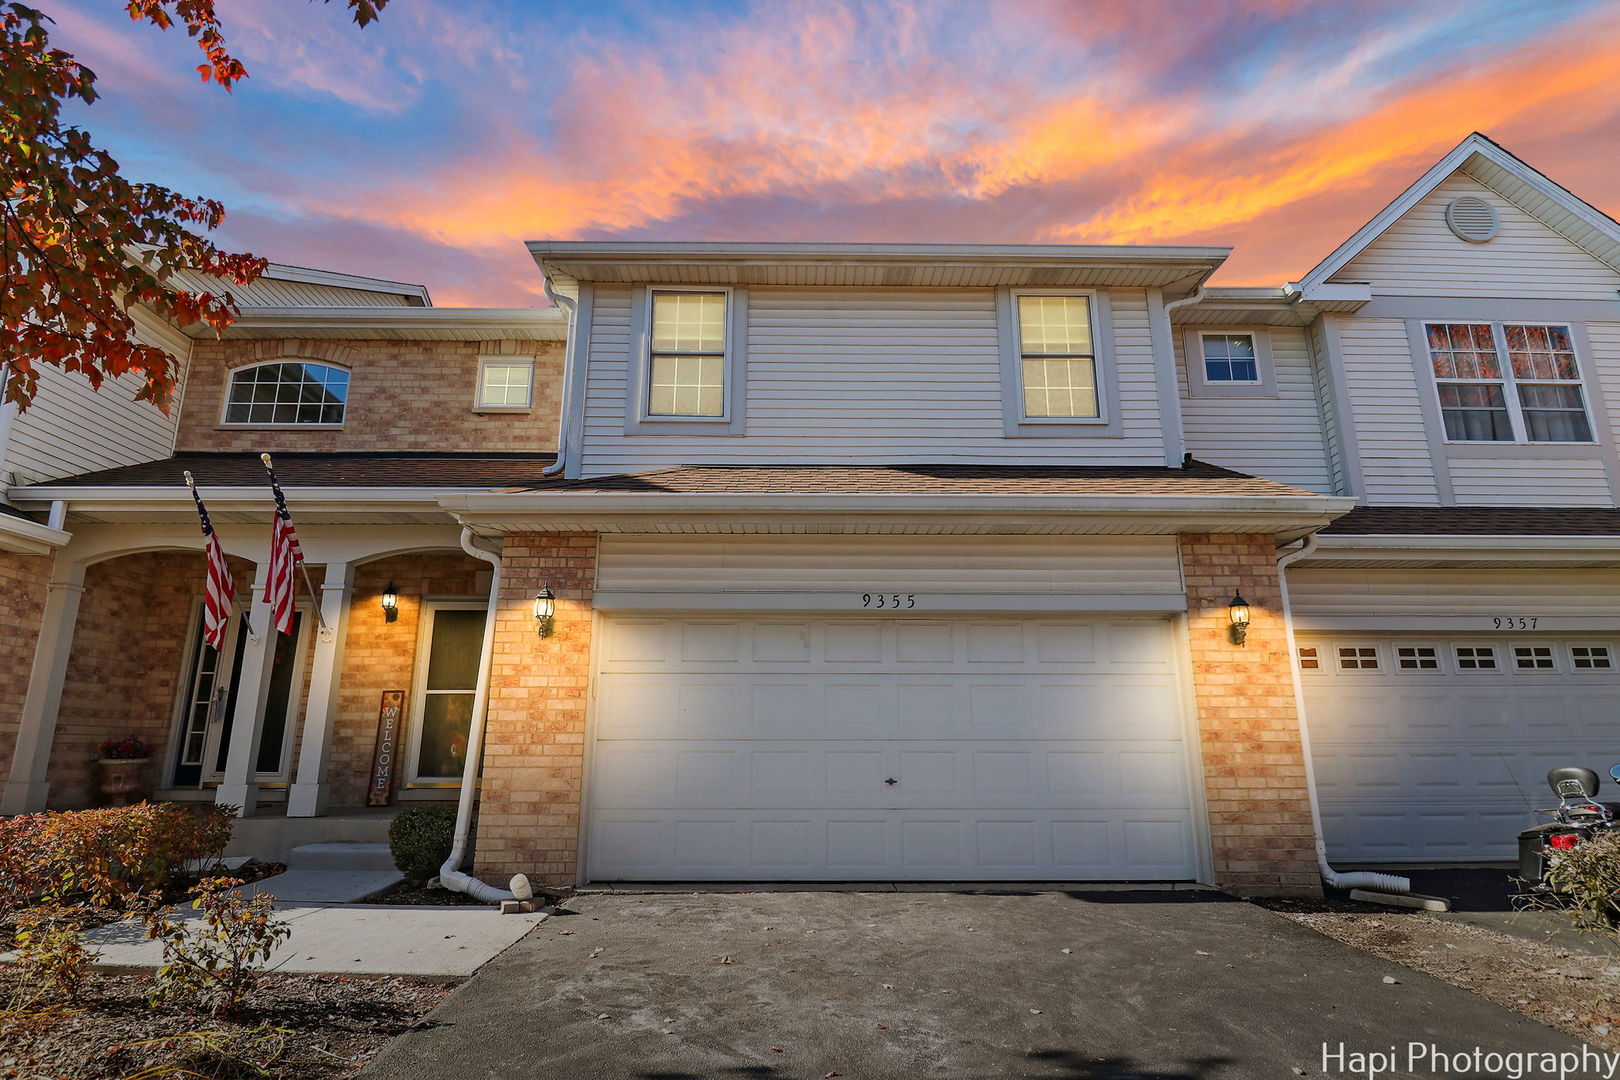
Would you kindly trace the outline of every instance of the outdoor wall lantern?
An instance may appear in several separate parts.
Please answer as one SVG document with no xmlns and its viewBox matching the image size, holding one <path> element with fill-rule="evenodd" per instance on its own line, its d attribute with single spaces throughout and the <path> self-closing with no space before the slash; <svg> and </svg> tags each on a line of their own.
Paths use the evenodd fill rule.
<svg viewBox="0 0 1620 1080">
<path fill-rule="evenodd" d="M 380 599 L 380 604 L 385 616 L 385 622 L 392 623 L 397 620 L 398 612 L 398 596 L 395 584 L 391 580 L 387 585 Z"/>
<path fill-rule="evenodd" d="M 1232 643 L 1241 646 L 1246 643 L 1246 636 L 1250 621 L 1250 608 L 1248 602 L 1242 597 L 1241 593 L 1235 593 L 1229 605 L 1229 613 L 1230 623 L 1229 632 Z"/>
<path fill-rule="evenodd" d="M 533 611 L 539 637 L 544 639 L 552 635 L 554 628 L 555 596 L 548 583 L 541 587 L 534 600 Z"/>
</svg>

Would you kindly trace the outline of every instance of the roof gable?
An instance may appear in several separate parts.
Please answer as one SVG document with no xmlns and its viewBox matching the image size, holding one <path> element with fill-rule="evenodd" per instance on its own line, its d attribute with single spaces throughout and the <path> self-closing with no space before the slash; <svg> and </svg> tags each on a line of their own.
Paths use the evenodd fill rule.
<svg viewBox="0 0 1620 1080">
<path fill-rule="evenodd" d="M 1346 268 L 1459 172 L 1572 243 L 1602 265 L 1620 272 L 1620 224 L 1557 184 L 1478 132 L 1471 134 L 1304 277 L 1299 285 L 1306 292 L 1331 280 L 1347 278 Z"/>
</svg>

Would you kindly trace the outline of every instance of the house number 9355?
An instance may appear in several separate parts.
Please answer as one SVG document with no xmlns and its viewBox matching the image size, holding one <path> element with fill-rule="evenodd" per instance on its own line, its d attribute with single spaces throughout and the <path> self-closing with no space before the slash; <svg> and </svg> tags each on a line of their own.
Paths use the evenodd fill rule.
<svg viewBox="0 0 1620 1080">
<path fill-rule="evenodd" d="M 862 608 L 883 609 L 910 609 L 916 606 L 916 594 L 886 593 L 862 593 Z"/>
</svg>

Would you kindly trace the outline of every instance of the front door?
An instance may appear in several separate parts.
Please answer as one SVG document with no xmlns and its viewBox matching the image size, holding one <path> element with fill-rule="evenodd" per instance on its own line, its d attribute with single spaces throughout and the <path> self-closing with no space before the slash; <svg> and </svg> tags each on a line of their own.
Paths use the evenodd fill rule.
<svg viewBox="0 0 1620 1080">
<path fill-rule="evenodd" d="M 171 775 L 172 787 L 200 787 L 218 783 L 224 778 L 237 699 L 236 694 L 247 638 L 239 617 L 232 619 L 223 651 L 216 651 L 203 637 L 201 619 L 197 619 L 189 655 L 186 688 L 179 712 L 174 763 Z M 263 719 L 254 779 L 261 784 L 287 781 L 291 746 L 302 704 L 303 661 L 308 651 L 306 612 L 296 610 L 292 635 L 277 635 L 273 664 L 260 712 Z M 228 665 L 221 662 L 224 656 L 231 657 Z"/>
</svg>

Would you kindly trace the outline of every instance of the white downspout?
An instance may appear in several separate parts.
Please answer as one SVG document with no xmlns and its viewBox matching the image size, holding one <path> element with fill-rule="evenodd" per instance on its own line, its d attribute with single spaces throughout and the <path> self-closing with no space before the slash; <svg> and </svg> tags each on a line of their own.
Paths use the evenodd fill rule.
<svg viewBox="0 0 1620 1080">
<path fill-rule="evenodd" d="M 518 875 L 511 880 L 515 891 L 499 889 L 459 870 L 469 839 L 472 811 L 479 778 L 487 717 L 488 693 L 501 582 L 501 556 L 478 543 L 471 528 L 463 526 L 460 538 L 461 547 L 467 554 L 491 564 L 492 570 L 489 599 L 474 696 L 468 745 L 455 823 L 452 852 L 440 868 L 438 882 L 445 889 L 466 894 L 482 902 L 497 903 L 504 900 L 527 899 L 530 892 L 526 876 Z"/>
<path fill-rule="evenodd" d="M 560 395 L 558 442 L 556 462 L 542 469 L 541 475 L 548 477 L 560 474 L 565 469 L 569 432 L 569 403 L 578 347 L 577 319 L 577 302 L 572 298 L 563 295 L 555 290 L 549 275 L 543 275 L 544 294 L 554 303 L 565 308 L 567 317 L 564 362 L 562 377 L 562 391 Z"/>
<path fill-rule="evenodd" d="M 1173 311 L 1185 306 L 1196 303 L 1204 299 L 1206 291 L 1206 285 L 1201 282 L 1192 293 L 1185 297 L 1164 303 L 1163 309 L 1167 317 Z"/>
<path fill-rule="evenodd" d="M 1289 665 L 1292 676 L 1305 777 L 1312 818 L 1313 837 L 1321 876 L 1330 887 L 1341 889 L 1366 889 L 1399 894 L 1411 894 L 1411 880 L 1401 876 L 1372 872 L 1338 872 L 1329 864 L 1321 825 L 1322 817 L 1312 757 L 1303 685 L 1298 666 L 1298 654 L 1286 572 L 1287 566 L 1312 554 L 1318 546 L 1318 536 L 1313 533 L 1306 537 L 1302 546 L 1277 558 L 1278 576 Z"/>
</svg>

